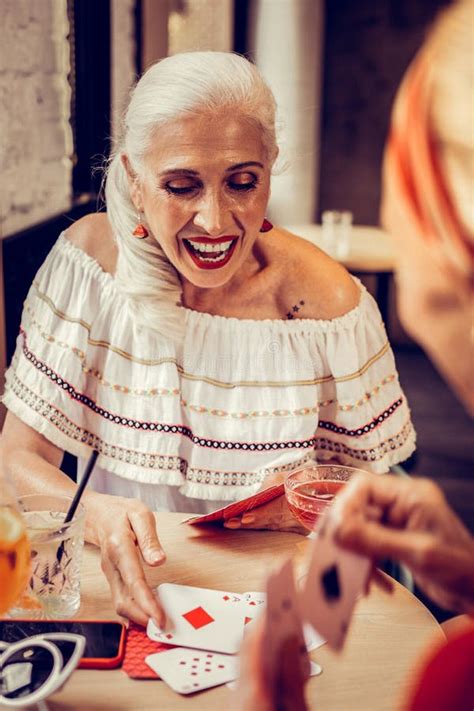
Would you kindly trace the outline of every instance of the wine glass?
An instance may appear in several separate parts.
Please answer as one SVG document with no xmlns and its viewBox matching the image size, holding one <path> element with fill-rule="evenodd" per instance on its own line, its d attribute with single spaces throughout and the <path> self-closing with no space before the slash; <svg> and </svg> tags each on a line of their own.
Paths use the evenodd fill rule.
<svg viewBox="0 0 474 711">
<path fill-rule="evenodd" d="M 4 475 L 0 474 L 0 605 L 0 615 L 7 613 L 10 608 L 20 597 L 28 581 L 30 568 L 30 548 L 25 526 L 17 504 L 17 500 L 10 481 Z"/>
<path fill-rule="evenodd" d="M 350 478 L 354 474 L 361 471 L 355 468 L 342 465 L 307 465 L 291 472 L 285 479 L 285 493 L 288 505 L 295 518 L 309 531 L 313 531 L 319 518 L 328 509 L 337 493 Z"/>
</svg>

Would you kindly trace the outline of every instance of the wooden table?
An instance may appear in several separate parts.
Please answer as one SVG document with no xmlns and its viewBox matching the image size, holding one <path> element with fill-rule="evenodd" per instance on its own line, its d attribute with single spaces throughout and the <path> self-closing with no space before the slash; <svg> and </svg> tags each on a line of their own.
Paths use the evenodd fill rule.
<svg viewBox="0 0 474 711">
<path fill-rule="evenodd" d="M 393 711 L 419 656 L 430 642 L 443 639 L 441 628 L 423 605 L 402 586 L 395 584 L 395 591 L 391 596 L 377 589 L 359 602 L 343 653 L 337 657 L 325 645 L 310 654 L 323 668 L 323 675 L 310 679 L 307 688 L 307 697 L 318 711 Z M 170 560 L 161 568 L 149 571 L 149 582 L 155 585 L 165 581 L 239 592 L 262 589 L 265 573 L 278 560 L 295 553 L 297 568 L 301 567 L 304 551 L 309 543 L 299 535 L 265 531 L 246 531 L 234 532 L 223 529 L 199 529 L 179 524 L 187 515 L 172 513 L 158 514 L 158 532 Z M 238 709 L 237 695 L 223 686 L 188 697 L 178 695 L 160 681 L 131 680 L 120 669 L 107 671 L 91 670 L 77 670 L 63 689 L 48 701 L 49 711 L 164 711 L 178 709 L 217 711 Z M 81 617 L 107 619 L 116 617 L 111 606 L 107 583 L 101 571 L 97 549 L 87 546 L 84 560 Z"/>
</svg>

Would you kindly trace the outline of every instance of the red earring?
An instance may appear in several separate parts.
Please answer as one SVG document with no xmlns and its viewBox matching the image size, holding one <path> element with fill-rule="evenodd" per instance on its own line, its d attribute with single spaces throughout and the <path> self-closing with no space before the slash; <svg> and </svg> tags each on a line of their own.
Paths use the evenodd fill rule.
<svg viewBox="0 0 474 711">
<path fill-rule="evenodd" d="M 132 234 L 139 239 L 142 239 L 146 238 L 149 234 L 148 230 L 146 228 L 142 223 L 138 223 Z"/>
<path fill-rule="evenodd" d="M 260 229 L 260 232 L 263 233 L 267 232 L 273 229 L 273 225 L 270 221 L 265 218 Z"/>
</svg>

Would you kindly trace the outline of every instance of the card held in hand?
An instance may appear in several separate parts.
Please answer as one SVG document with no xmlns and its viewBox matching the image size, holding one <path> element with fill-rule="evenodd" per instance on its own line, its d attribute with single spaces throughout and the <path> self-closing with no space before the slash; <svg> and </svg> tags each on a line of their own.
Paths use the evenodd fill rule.
<svg viewBox="0 0 474 711">
<path fill-rule="evenodd" d="M 223 507 L 211 513 L 204 515 L 186 519 L 181 523 L 187 523 L 190 525 L 198 525 L 208 523 L 224 522 L 232 518 L 238 517 L 248 512 L 273 500 L 284 493 L 284 483 L 267 488 L 251 496 Z"/>
<path fill-rule="evenodd" d="M 342 649 L 357 598 L 365 591 L 371 569 L 371 561 L 365 557 L 343 549 L 335 543 L 330 515 L 326 515 L 316 530 L 316 536 L 313 541 L 306 581 L 301 598 L 303 616 L 327 642 L 334 650 Z"/>
<path fill-rule="evenodd" d="M 251 625 L 263 614 L 266 608 L 267 596 L 265 592 L 245 592 L 242 596 L 242 603 L 245 629 L 248 630 Z M 310 623 L 303 622 L 303 634 L 306 646 L 308 652 L 312 651 L 325 643 L 325 641 L 314 629 Z"/>
</svg>

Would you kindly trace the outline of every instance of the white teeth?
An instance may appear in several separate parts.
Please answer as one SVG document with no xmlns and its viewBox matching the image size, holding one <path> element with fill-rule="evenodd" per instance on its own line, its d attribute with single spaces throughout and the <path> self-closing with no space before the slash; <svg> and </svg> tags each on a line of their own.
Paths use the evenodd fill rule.
<svg viewBox="0 0 474 711">
<path fill-rule="evenodd" d="M 232 241 L 230 241 L 219 243 L 205 243 L 195 242 L 191 240 L 187 240 L 196 251 L 204 253 L 210 253 L 227 252 L 231 245 L 232 245 Z"/>
<path fill-rule="evenodd" d="M 200 261 L 205 262 L 213 263 L 217 263 L 224 260 L 226 256 L 226 253 L 223 254 L 217 257 L 210 257 L 206 258 L 204 257 L 200 257 Z"/>
</svg>

